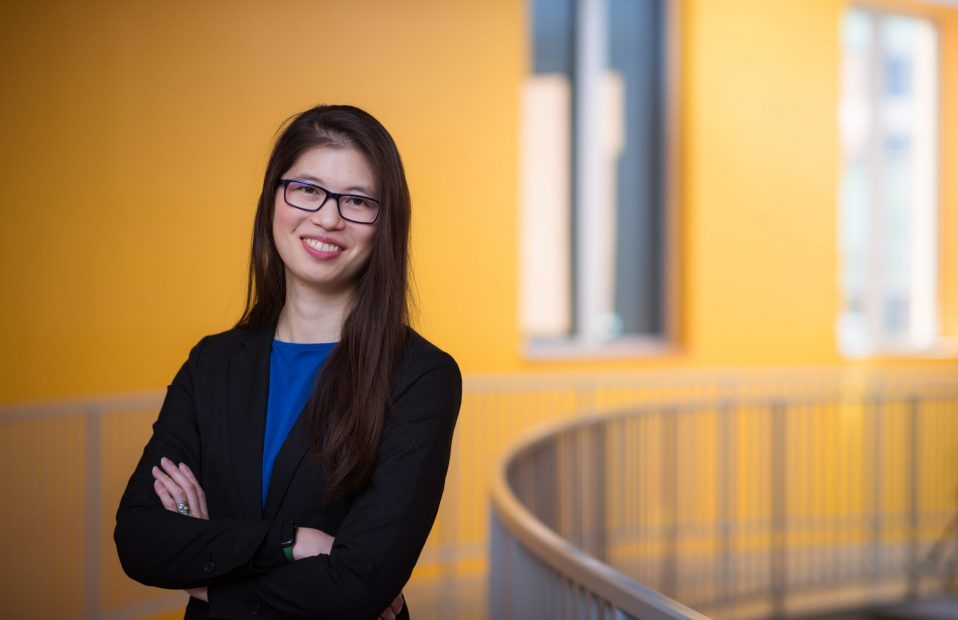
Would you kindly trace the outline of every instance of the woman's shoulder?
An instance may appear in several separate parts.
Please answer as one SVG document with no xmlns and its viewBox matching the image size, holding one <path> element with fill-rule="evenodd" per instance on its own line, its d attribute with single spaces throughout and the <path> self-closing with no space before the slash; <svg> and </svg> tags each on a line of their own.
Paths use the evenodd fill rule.
<svg viewBox="0 0 958 620">
<path fill-rule="evenodd" d="M 461 374 L 458 364 L 451 355 L 434 344 L 410 327 L 408 331 L 405 351 L 397 375 L 397 389 L 401 390 L 406 386 L 427 374 L 438 375 L 461 384 Z"/>
<path fill-rule="evenodd" d="M 431 428 L 452 428 L 458 415 L 462 396 L 462 376 L 458 365 L 454 358 L 414 330 L 409 328 L 403 360 L 397 372 L 393 386 L 393 400 L 396 405 L 397 418 L 416 423 L 432 420 Z"/>
<path fill-rule="evenodd" d="M 411 370 L 420 369 L 427 370 L 434 367 L 455 367 L 458 371 L 458 366 L 455 360 L 451 355 L 428 340 L 410 326 L 407 330 L 407 339 L 403 362 L 401 370 Z"/>
<path fill-rule="evenodd" d="M 202 367 L 217 366 L 223 361 L 231 358 L 248 349 L 270 344 L 276 326 L 269 325 L 257 328 L 243 327 L 236 327 L 217 333 L 208 335 L 200 339 L 192 349 L 189 356 L 190 360 L 194 365 Z"/>
</svg>

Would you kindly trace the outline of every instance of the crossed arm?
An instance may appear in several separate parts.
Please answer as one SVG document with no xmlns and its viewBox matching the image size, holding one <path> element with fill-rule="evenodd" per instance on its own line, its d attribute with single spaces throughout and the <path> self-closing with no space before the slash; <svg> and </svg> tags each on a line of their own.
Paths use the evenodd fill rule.
<svg viewBox="0 0 958 620">
<path fill-rule="evenodd" d="M 172 512 L 180 512 L 179 507 L 185 505 L 188 516 L 205 520 L 209 519 L 205 493 L 192 471 L 185 463 L 175 464 L 164 456 L 159 467 L 153 466 L 154 489 L 164 508 Z M 321 555 L 329 555 L 335 538 L 320 530 L 306 527 L 298 527 L 295 543 L 292 550 L 294 560 Z M 379 620 L 394 620 L 404 606 L 404 598 L 401 592 L 379 616 Z M 186 588 L 187 593 L 192 597 L 208 602 L 208 587 Z"/>
</svg>

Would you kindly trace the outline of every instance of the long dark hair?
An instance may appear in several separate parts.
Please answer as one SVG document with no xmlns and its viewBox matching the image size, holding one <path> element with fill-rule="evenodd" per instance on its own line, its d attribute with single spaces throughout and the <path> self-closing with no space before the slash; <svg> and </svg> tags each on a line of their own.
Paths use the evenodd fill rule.
<svg viewBox="0 0 958 620">
<path fill-rule="evenodd" d="M 400 156 L 392 137 L 376 119 L 364 111 L 351 106 L 316 106 L 290 119 L 276 141 L 266 169 L 254 223 L 245 309 L 237 327 L 260 328 L 277 321 L 286 297 L 285 268 L 275 244 L 272 232 L 273 213 L 281 177 L 304 151 L 315 147 L 354 148 L 365 156 L 377 180 L 381 208 L 369 262 L 358 274 L 350 309 L 343 325 L 340 341 L 327 360 L 305 411 L 308 418 L 310 453 L 320 461 L 325 475 L 325 498 L 327 502 L 358 492 L 368 483 L 376 463 L 376 458 L 390 401 L 392 380 L 399 365 L 407 337 L 408 243 L 410 220 L 410 197 Z"/>
</svg>

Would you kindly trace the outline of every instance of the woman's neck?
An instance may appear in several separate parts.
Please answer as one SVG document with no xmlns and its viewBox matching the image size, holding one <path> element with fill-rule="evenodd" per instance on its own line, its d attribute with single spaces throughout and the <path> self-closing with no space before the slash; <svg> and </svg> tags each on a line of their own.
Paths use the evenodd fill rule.
<svg viewBox="0 0 958 620">
<path fill-rule="evenodd" d="M 351 290 L 333 294 L 315 292 L 305 287 L 288 285 L 285 303 L 280 313 L 275 334 L 276 339 L 284 342 L 301 343 L 338 342 L 340 338 L 351 295 Z"/>
</svg>

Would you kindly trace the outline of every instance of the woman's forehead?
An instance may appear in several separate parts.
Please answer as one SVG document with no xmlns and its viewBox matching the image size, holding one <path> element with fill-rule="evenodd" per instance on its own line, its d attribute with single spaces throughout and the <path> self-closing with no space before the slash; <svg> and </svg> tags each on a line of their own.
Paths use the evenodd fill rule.
<svg viewBox="0 0 958 620">
<path fill-rule="evenodd" d="M 375 192 L 378 188 L 377 178 L 365 154 L 358 149 L 351 147 L 315 146 L 302 151 L 286 173 L 298 179 L 318 184 L 338 192 Z"/>
</svg>

